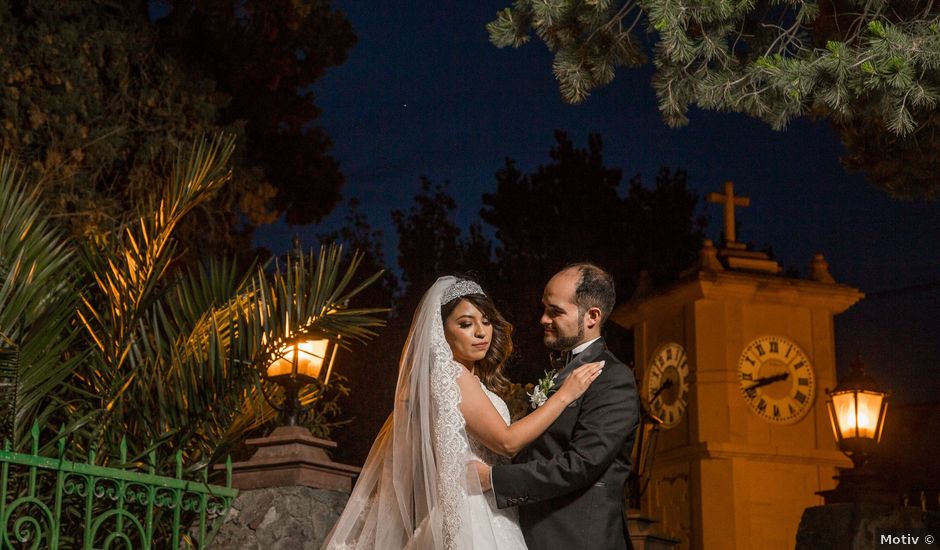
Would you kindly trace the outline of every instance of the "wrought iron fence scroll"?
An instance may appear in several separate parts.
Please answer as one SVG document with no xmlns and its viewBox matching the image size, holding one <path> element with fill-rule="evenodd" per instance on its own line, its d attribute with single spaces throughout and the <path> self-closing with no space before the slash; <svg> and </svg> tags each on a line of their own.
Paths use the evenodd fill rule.
<svg viewBox="0 0 940 550">
<path fill-rule="evenodd" d="M 57 458 L 39 456 L 39 427 L 34 423 L 32 430 L 32 452 L 28 454 L 12 452 L 8 441 L 0 452 L 0 550 L 61 550 L 70 549 L 93 550 L 148 550 L 156 548 L 155 541 L 160 541 L 160 548 L 206 548 L 237 494 L 237 490 L 231 487 L 231 459 L 226 462 L 226 486 L 210 485 L 207 480 L 207 469 L 202 470 L 202 481 L 183 480 L 183 460 L 180 451 L 175 455 L 175 477 L 157 475 L 151 465 L 146 472 L 96 466 L 94 452 L 89 452 L 87 464 L 65 460 L 65 441 L 59 441 Z M 127 444 L 122 441 L 120 463 L 127 463 Z M 150 452 L 149 463 L 155 464 L 155 454 Z"/>
</svg>

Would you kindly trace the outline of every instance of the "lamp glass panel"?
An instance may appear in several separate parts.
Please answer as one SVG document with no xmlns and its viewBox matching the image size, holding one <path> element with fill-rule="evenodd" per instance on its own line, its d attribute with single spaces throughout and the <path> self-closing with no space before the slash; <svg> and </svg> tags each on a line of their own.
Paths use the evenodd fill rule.
<svg viewBox="0 0 940 550">
<path fill-rule="evenodd" d="M 833 409 L 836 415 L 842 438 L 862 437 L 863 438 L 876 439 L 883 394 L 860 391 L 851 391 L 832 395 Z"/>
<path fill-rule="evenodd" d="M 834 436 L 838 442 L 842 440 L 842 433 L 840 427 L 838 413 L 836 413 L 834 404 L 832 399 L 830 399 L 827 404 L 827 409 L 828 411 L 832 429 Z"/>
<path fill-rule="evenodd" d="M 882 412 L 882 402 L 885 396 L 877 393 L 863 392 L 859 392 L 857 397 L 858 401 L 858 421 L 859 437 L 878 439 L 879 418 Z"/>
<path fill-rule="evenodd" d="M 323 365 L 329 344 L 328 338 L 321 340 L 309 340 L 286 346 L 279 350 L 278 358 L 271 363 L 266 371 L 269 378 L 291 374 L 296 352 L 297 374 L 310 378 L 317 378 Z"/>
</svg>

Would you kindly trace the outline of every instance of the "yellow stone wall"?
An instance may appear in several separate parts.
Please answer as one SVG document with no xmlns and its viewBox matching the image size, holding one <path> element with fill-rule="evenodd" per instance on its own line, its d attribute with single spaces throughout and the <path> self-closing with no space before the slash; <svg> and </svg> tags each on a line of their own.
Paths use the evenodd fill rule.
<svg viewBox="0 0 940 550">
<path fill-rule="evenodd" d="M 858 291 L 842 285 L 789 279 L 769 275 L 732 273 L 704 273 L 648 300 L 623 305 L 612 315 L 615 322 L 634 329 L 636 374 L 642 385 L 648 359 L 657 347 L 666 342 L 679 342 L 687 352 L 693 382 L 686 417 L 674 428 L 660 431 L 651 480 L 643 501 L 644 513 L 662 522 L 659 529 L 680 539 L 682 549 L 723 550 L 792 550 L 802 510 L 823 503 L 814 493 L 834 486 L 835 467 L 851 465 L 836 447 L 828 420 L 825 390 L 836 384 L 833 316 L 862 297 Z M 743 398 L 736 373 L 741 352 L 755 338 L 769 335 L 783 335 L 801 346 L 815 369 L 816 385 L 813 408 L 796 423 L 785 425 L 769 423 L 750 411 Z"/>
</svg>

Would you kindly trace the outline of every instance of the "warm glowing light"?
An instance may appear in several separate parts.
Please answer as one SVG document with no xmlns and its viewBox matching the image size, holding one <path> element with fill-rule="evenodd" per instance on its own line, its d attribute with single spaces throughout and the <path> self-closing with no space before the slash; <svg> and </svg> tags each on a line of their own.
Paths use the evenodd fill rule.
<svg viewBox="0 0 940 550">
<path fill-rule="evenodd" d="M 864 391 L 832 393 L 832 410 L 834 427 L 841 439 L 857 437 L 871 439 L 876 441 L 880 439 L 880 428 L 884 413 L 882 409 L 885 398 L 885 394 Z"/>
<path fill-rule="evenodd" d="M 876 450 L 881 438 L 888 402 L 888 393 L 866 373 L 861 358 L 857 357 L 853 362 L 850 375 L 842 379 L 833 390 L 827 391 L 829 398 L 827 405 L 830 419 L 837 444 L 842 452 L 851 458 L 854 468 L 861 468 Z"/>
<path fill-rule="evenodd" d="M 301 377 L 312 379 L 318 378 L 325 361 L 330 341 L 326 339 L 319 340 L 308 340 L 285 346 L 279 350 L 277 357 L 267 368 L 267 378 L 273 378 L 292 375 L 294 366 L 296 362 L 296 374 Z"/>
</svg>

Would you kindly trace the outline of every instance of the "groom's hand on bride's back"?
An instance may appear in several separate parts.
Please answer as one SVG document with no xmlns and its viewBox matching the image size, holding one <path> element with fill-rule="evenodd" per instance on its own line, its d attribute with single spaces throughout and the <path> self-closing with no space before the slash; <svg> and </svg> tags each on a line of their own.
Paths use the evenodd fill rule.
<svg viewBox="0 0 940 550">
<path fill-rule="evenodd" d="M 486 492 L 492 489 L 491 474 L 491 467 L 488 465 L 478 460 L 472 460 L 467 462 L 468 472 L 468 476 L 478 478 L 483 492 Z"/>
</svg>

